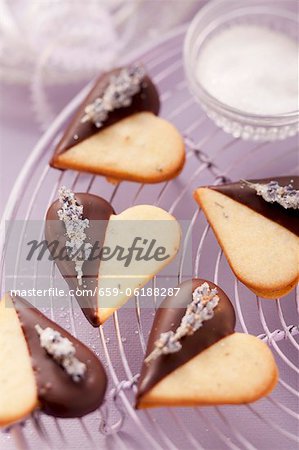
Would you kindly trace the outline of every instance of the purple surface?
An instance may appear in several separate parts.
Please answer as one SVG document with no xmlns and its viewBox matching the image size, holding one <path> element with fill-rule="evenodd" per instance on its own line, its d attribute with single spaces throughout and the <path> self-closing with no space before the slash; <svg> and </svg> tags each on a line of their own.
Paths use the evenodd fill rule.
<svg viewBox="0 0 299 450">
<path fill-rule="evenodd" d="M 153 203 L 159 199 L 159 206 L 170 210 L 179 219 L 195 219 L 191 236 L 194 250 L 194 274 L 217 281 L 230 297 L 235 306 L 238 319 L 236 329 L 258 335 L 277 330 L 283 331 L 286 326 L 298 324 L 294 291 L 280 301 L 257 301 L 254 295 L 236 281 L 224 257 L 220 256 L 219 248 L 211 231 L 206 232 L 206 222 L 201 212 L 197 217 L 197 207 L 192 197 L 192 192 L 198 185 L 216 182 L 218 176 L 225 175 L 234 179 L 289 174 L 298 169 L 297 139 L 293 138 L 280 143 L 262 144 L 238 141 L 220 131 L 209 121 L 189 94 L 184 77 L 181 55 L 183 31 L 179 31 L 160 45 L 145 53 L 142 59 L 147 66 L 162 95 L 162 116 L 166 117 L 196 142 L 199 154 L 189 151 L 185 169 L 179 177 L 169 183 L 142 187 L 134 183 L 121 183 L 117 191 L 103 178 L 95 176 L 91 191 L 108 199 L 114 194 L 113 205 L 118 212 L 134 203 Z M 100 412 L 90 415 L 83 422 L 68 420 L 58 422 L 71 449 L 107 448 L 177 448 L 181 449 L 200 448 L 217 450 L 245 448 L 267 450 L 296 449 L 298 401 L 296 393 L 298 382 L 298 343 L 289 337 L 271 345 L 280 370 L 281 382 L 270 398 L 262 400 L 251 406 L 184 409 L 164 409 L 135 413 L 131 406 L 135 401 L 131 390 L 125 390 L 118 400 L 126 419 L 117 435 L 105 437 L 99 432 Z M 74 304 L 74 314 L 68 307 L 63 310 L 56 308 L 52 310 L 56 320 L 88 344 L 99 354 L 107 368 L 111 360 L 110 385 L 111 389 L 115 381 L 127 380 L 139 372 L 144 345 L 152 322 L 154 308 L 141 310 L 140 321 L 134 309 L 122 309 L 115 318 L 105 324 L 103 342 L 99 338 L 98 331 L 91 328 Z M 43 218 L 51 195 L 56 196 L 56 187 L 61 184 L 59 171 L 46 168 L 52 150 L 51 145 L 47 144 L 40 148 L 40 154 L 32 164 L 32 176 L 26 178 L 25 188 L 17 217 L 24 218 L 31 199 L 36 196 L 32 205 L 31 218 Z M 53 419 L 41 415 L 39 423 L 45 427 L 52 448 L 67 448 Z M 77 191 L 85 191 L 91 180 L 91 176 L 68 171 L 63 174 L 63 183 L 70 186 L 73 182 Z M 34 422 L 29 419 L 24 430 L 24 435 L 33 450 L 46 445 L 38 435 Z M 15 448 L 16 442 L 11 433 L 0 435 L 0 449 L 10 450 Z M 38 137 L 33 133 L 27 134 L 24 128 L 24 137 L 19 143 L 28 149 Z M 119 417 L 112 403 L 108 424 L 113 424 Z M 189 275 L 182 264 L 182 274 L 184 278 Z M 147 302 L 153 307 L 153 298 L 146 298 Z M 63 120 L 56 127 L 63 130 Z M 4 137 L 9 147 L 9 136 Z M 13 167 L 15 163 L 12 158 L 10 163 Z M 57 275 L 57 283 L 62 282 Z M 108 352 L 105 356 L 105 343 Z"/>
</svg>

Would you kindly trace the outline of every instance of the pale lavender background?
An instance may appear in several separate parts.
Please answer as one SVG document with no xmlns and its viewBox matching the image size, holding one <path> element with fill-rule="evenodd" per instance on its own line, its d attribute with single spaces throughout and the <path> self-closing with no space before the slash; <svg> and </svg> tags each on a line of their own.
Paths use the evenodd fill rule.
<svg viewBox="0 0 299 450">
<path fill-rule="evenodd" d="M 0 82 L 0 188 L 0 215 L 2 214 L 6 201 L 16 177 L 21 169 L 24 162 L 41 135 L 42 130 L 36 119 L 33 109 L 32 98 L 29 85 L 20 85 Z M 192 18 L 194 13 L 209 0 L 163 0 L 163 12 L 166 24 L 163 31 L 165 34 L 171 25 L 185 23 Z M 91 78 L 86 78 L 84 82 L 70 83 L 61 87 L 53 86 L 46 90 L 53 109 L 58 113 L 66 104 Z M 153 21 L 151 29 L 146 32 L 142 28 L 142 19 L 135 30 L 135 40 L 129 44 L 128 52 L 155 41 L 162 31 L 155 27 L 155 21 Z M 142 11 L 143 17 L 147 14 L 154 17 L 157 13 L 157 1 L 146 0 Z M 186 12 L 185 15 L 180 7 L 176 17 L 176 5 L 184 1 Z"/>
</svg>

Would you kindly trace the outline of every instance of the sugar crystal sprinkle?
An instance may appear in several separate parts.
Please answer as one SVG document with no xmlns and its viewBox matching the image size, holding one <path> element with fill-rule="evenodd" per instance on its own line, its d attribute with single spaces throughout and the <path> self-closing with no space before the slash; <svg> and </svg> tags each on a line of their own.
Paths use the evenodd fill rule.
<svg viewBox="0 0 299 450">
<path fill-rule="evenodd" d="M 48 327 L 44 329 L 38 324 L 36 324 L 35 329 L 39 335 L 40 343 L 41 347 L 45 349 L 48 354 L 60 365 L 61 365 L 68 375 L 72 378 L 74 382 L 78 382 L 85 377 L 86 370 L 86 365 L 77 359 L 75 356 L 76 351 L 74 346 L 70 340 L 61 336 L 59 332 L 52 329 L 53 328 Z"/>
<path fill-rule="evenodd" d="M 210 319 L 214 316 L 214 310 L 218 304 L 220 299 L 219 298 L 217 288 L 210 289 L 209 283 L 205 282 L 193 291 L 193 301 L 188 305 L 179 327 L 174 331 L 169 331 L 161 334 L 159 338 L 155 343 L 155 347 L 145 360 L 146 364 L 159 357 L 159 356 L 177 352 L 183 347 L 180 341 L 183 337 L 194 334 L 197 330 L 201 328 L 204 322 Z"/>
<path fill-rule="evenodd" d="M 75 268 L 79 285 L 81 285 L 83 273 L 82 268 L 85 260 L 87 260 L 90 254 L 92 246 L 91 244 L 85 242 L 87 235 L 86 237 L 85 229 L 89 227 L 89 219 L 83 219 L 83 205 L 79 205 L 76 200 L 74 193 L 63 185 L 59 190 L 59 201 L 61 205 L 61 209 L 59 209 L 57 213 L 60 220 L 64 222 L 66 229 L 66 233 L 68 240 L 66 244 L 68 255 L 75 264 Z"/>
<path fill-rule="evenodd" d="M 285 186 L 280 186 L 277 181 L 270 181 L 268 184 L 254 183 L 244 180 L 240 180 L 242 181 L 251 188 L 256 190 L 257 195 L 261 196 L 264 200 L 270 203 L 277 203 L 286 209 L 292 208 L 293 209 L 299 209 L 299 190 L 295 190 L 291 183 Z"/>
<path fill-rule="evenodd" d="M 85 107 L 85 114 L 80 121 L 83 123 L 90 121 L 94 123 L 97 128 L 101 128 L 103 124 L 107 119 L 110 112 L 123 107 L 127 107 L 131 105 L 133 96 L 141 91 L 141 84 L 145 76 L 145 70 L 141 65 L 137 64 L 120 70 L 119 74 L 115 74 L 110 77 L 109 83 L 102 96 L 97 98 L 91 103 Z"/>
</svg>

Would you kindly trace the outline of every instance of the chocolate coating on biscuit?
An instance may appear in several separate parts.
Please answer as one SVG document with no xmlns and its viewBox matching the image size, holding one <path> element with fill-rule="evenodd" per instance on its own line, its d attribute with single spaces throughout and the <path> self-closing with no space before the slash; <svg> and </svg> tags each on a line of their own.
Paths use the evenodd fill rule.
<svg viewBox="0 0 299 450">
<path fill-rule="evenodd" d="M 11 296 L 15 308 L 27 343 L 37 385 L 38 397 L 42 411 L 50 415 L 57 417 L 68 418 L 81 417 L 95 410 L 102 404 L 106 390 L 107 380 L 105 371 L 100 361 L 92 351 L 66 331 L 55 323 L 49 319 L 25 300 L 17 296 Z M 49 327 L 57 331 L 64 337 L 70 340 L 76 349 L 76 357 L 88 367 L 83 378 L 78 382 L 73 381 L 72 377 L 41 347 L 39 336 L 34 326 L 38 324 L 43 328 Z"/>
<path fill-rule="evenodd" d="M 155 86 L 147 75 L 142 82 L 140 91 L 132 97 L 132 103 L 128 106 L 116 109 L 110 112 L 107 119 L 99 129 L 93 122 L 89 121 L 82 123 L 81 121 L 85 113 L 85 107 L 93 102 L 97 98 L 101 97 L 109 84 L 111 75 L 117 75 L 121 72 L 122 68 L 117 68 L 102 75 L 96 82 L 91 91 L 78 109 L 73 119 L 67 128 L 62 138 L 56 148 L 52 159 L 50 165 L 55 167 L 55 157 L 64 152 L 107 127 L 133 114 L 146 111 L 151 112 L 156 115 L 159 113 L 160 106 L 159 95 Z"/>
<path fill-rule="evenodd" d="M 282 226 L 298 236 L 299 236 L 299 210 L 290 209 L 286 209 L 282 206 L 276 203 L 270 203 L 264 200 L 261 196 L 257 195 L 256 191 L 241 181 L 233 183 L 229 183 L 217 186 L 209 186 L 209 188 L 227 196 L 237 202 L 246 206 L 270 220 Z M 281 187 L 289 184 L 293 185 L 294 189 L 299 190 L 299 176 L 283 176 L 281 177 L 274 177 L 263 179 L 246 180 L 255 183 L 267 184 L 271 181 L 277 181 Z"/>
<path fill-rule="evenodd" d="M 92 295 L 88 291 L 94 291 L 97 286 L 100 258 L 90 259 L 84 262 L 83 267 L 82 286 L 78 285 L 77 275 L 74 262 L 65 258 L 56 257 L 55 261 L 57 266 L 71 289 L 75 292 L 77 288 L 84 289 L 84 295 L 77 295 L 76 298 L 86 317 L 93 326 L 100 326 L 100 320 L 98 314 L 98 306 L 97 295 Z M 106 230 L 110 216 L 115 213 L 111 204 L 102 198 L 92 194 L 82 193 L 76 193 L 75 197 L 78 204 L 83 205 L 83 218 L 89 219 L 89 227 L 85 230 L 87 237 L 86 242 L 91 244 L 98 243 L 99 249 L 103 246 Z M 58 199 L 49 208 L 46 216 L 45 233 L 45 237 L 49 246 L 49 250 L 53 257 L 58 256 L 66 247 L 66 243 L 67 239 L 65 225 L 59 218 L 57 212 L 62 207 Z M 58 247 L 56 248 L 49 244 L 58 240 Z"/>
<path fill-rule="evenodd" d="M 137 403 L 136 407 L 138 408 L 138 403 L 142 396 L 151 390 L 159 381 L 203 351 L 223 338 L 233 333 L 235 325 L 235 314 L 234 309 L 230 301 L 224 292 L 212 282 L 207 281 L 211 289 L 216 287 L 220 301 L 214 310 L 214 316 L 203 323 L 202 327 L 193 334 L 185 337 L 181 339 L 182 349 L 174 353 L 161 355 L 147 364 L 143 364 L 140 377 L 138 384 Z M 202 279 L 195 279 L 185 281 L 179 285 L 180 290 L 177 296 L 168 296 L 162 303 L 157 311 L 149 338 L 147 347 L 146 356 L 150 354 L 155 347 L 155 342 L 159 339 L 160 334 L 171 330 L 175 331 L 180 324 L 182 318 L 185 314 L 187 306 L 192 302 L 192 294 L 195 289 L 206 281 Z"/>
</svg>

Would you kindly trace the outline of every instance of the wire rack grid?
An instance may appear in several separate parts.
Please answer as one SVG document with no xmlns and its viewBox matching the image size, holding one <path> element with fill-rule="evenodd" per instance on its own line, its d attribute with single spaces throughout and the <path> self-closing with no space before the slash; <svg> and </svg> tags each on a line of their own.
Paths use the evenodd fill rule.
<svg viewBox="0 0 299 450">
<path fill-rule="evenodd" d="M 57 307 L 57 299 L 51 298 L 52 306 L 44 312 L 88 344 L 99 356 L 107 369 L 110 384 L 106 404 L 98 411 L 80 420 L 60 420 L 36 413 L 26 420 L 25 427 L 19 423 L 0 435 L 0 449 L 58 449 L 62 448 L 81 449 L 105 448 L 184 449 L 242 449 L 277 450 L 298 448 L 298 323 L 299 301 L 298 290 L 281 299 L 269 301 L 257 298 L 234 277 L 203 215 L 192 198 L 192 191 L 199 185 L 219 183 L 223 180 L 292 174 L 298 170 L 296 137 L 282 142 L 266 143 L 245 142 L 227 135 L 213 125 L 189 93 L 182 64 L 182 46 L 185 29 L 181 28 L 138 56 L 143 61 L 161 94 L 162 115 L 175 124 L 185 137 L 187 153 L 186 167 L 177 179 L 156 185 L 145 185 L 123 182 L 113 187 L 102 178 L 70 171 L 60 172 L 48 167 L 48 159 L 67 121 L 86 93 L 86 87 L 60 115 L 33 151 L 13 189 L 4 216 L 4 220 L 26 219 L 20 237 L 20 248 L 26 234 L 26 220 L 43 219 L 47 208 L 56 197 L 59 186 L 63 183 L 78 192 L 93 192 L 111 201 L 118 212 L 134 204 L 149 203 L 162 207 L 180 219 L 187 219 L 189 224 L 184 236 L 177 279 L 168 281 L 174 285 L 187 277 L 199 275 L 221 285 L 234 303 L 237 315 L 237 330 L 257 335 L 271 346 L 280 369 L 280 379 L 277 389 L 268 397 L 255 404 L 235 407 L 185 408 L 136 411 L 133 406 L 136 382 L 158 298 L 133 298 L 133 308 L 119 310 L 100 330 L 93 330 L 82 315 L 74 299 L 69 298 L 67 307 Z M 188 241 L 192 241 L 194 274 L 187 273 L 186 250 Z M 1 243 L 1 267 L 3 280 L 7 236 L 2 228 Z M 59 276 L 53 263 L 49 276 L 49 285 L 54 286 Z M 15 284 L 17 287 L 20 271 L 20 252 L 17 251 L 15 268 Z M 39 267 L 37 263 L 34 268 L 34 287 L 38 281 Z M 153 287 L 160 285 L 158 276 L 152 280 Z"/>
</svg>

